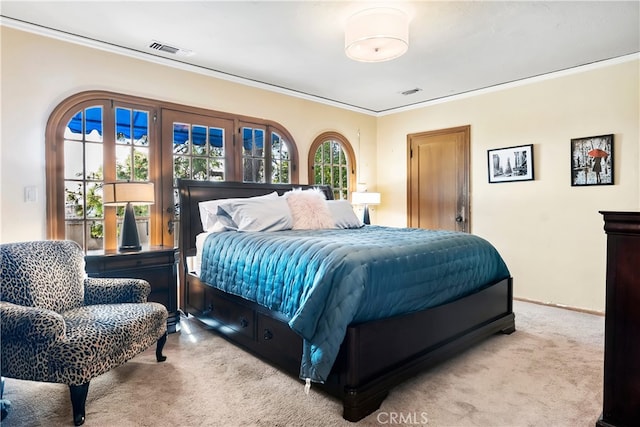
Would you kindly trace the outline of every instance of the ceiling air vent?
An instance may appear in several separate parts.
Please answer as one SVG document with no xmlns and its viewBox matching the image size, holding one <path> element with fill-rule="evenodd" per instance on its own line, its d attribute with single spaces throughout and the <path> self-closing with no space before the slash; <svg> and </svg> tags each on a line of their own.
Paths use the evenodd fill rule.
<svg viewBox="0 0 640 427">
<path fill-rule="evenodd" d="M 193 54 L 193 52 L 189 50 L 173 46 L 156 41 L 152 41 L 152 42 L 149 46 L 149 48 L 160 51 L 176 55 L 185 56 L 189 56 Z"/>
<path fill-rule="evenodd" d="M 403 95 L 405 95 L 405 96 L 414 94 L 422 90 L 423 89 L 417 88 L 413 88 L 415 89 L 410 89 L 405 91 L 399 92 Z"/>
</svg>

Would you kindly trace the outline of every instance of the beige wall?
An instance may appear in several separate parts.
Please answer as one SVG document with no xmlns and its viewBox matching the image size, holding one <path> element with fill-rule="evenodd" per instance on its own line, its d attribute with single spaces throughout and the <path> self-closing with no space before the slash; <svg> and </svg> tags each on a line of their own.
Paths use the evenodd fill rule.
<svg viewBox="0 0 640 427">
<path fill-rule="evenodd" d="M 66 97 L 87 90 L 106 90 L 274 120 L 291 131 L 303 160 L 314 137 L 329 129 L 346 135 L 357 152 L 360 144 L 360 180 L 382 193 L 383 202 L 371 215 L 379 225 L 406 226 L 406 136 L 410 133 L 471 124 L 472 176 L 472 231 L 490 240 L 502 252 L 515 279 L 516 296 L 594 310 L 604 310 L 605 238 L 598 210 L 640 210 L 639 90 L 639 60 L 377 118 L 195 73 L 68 43 L 1 26 L 1 58 L 0 238 L 2 242 L 45 238 L 45 187 L 44 130 L 51 111 Z M 570 187 L 569 162 L 569 139 L 609 133 L 615 133 L 616 186 L 576 188 Z M 534 143 L 535 182 L 487 184 L 487 149 Z M 39 196 L 36 203 L 24 202 L 25 186 L 36 186 Z M 304 160 L 300 172 L 301 181 L 306 183 L 307 169 Z"/>
<path fill-rule="evenodd" d="M 406 226 L 407 134 L 462 125 L 471 125 L 471 231 L 493 242 L 503 255 L 514 278 L 515 296 L 534 300 L 600 311 L 604 311 L 606 238 L 599 210 L 640 210 L 639 144 L 640 114 L 640 60 L 630 61 L 556 78 L 382 117 L 378 121 L 378 188 L 383 195 L 383 204 L 378 207 L 377 221 L 387 225 Z M 614 133 L 615 186 L 570 187 L 570 139 Z M 487 149 L 534 144 L 535 181 L 489 184 L 487 176 Z"/>
</svg>

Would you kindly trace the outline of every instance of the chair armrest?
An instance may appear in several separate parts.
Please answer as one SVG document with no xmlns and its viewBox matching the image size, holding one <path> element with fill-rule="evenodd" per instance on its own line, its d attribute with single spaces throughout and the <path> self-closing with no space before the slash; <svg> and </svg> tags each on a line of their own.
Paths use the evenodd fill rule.
<svg viewBox="0 0 640 427">
<path fill-rule="evenodd" d="M 66 333 L 65 322 L 61 315 L 53 311 L 44 308 L 23 306 L 4 301 L 0 301 L 0 306 L 1 340 L 6 340 L 23 341 L 52 342 L 60 340 L 64 338 Z"/>
<path fill-rule="evenodd" d="M 116 278 L 85 278 L 85 294 L 84 299 L 86 305 L 125 303 L 139 303 L 146 302 L 151 289 L 147 281 L 140 279 Z"/>
</svg>

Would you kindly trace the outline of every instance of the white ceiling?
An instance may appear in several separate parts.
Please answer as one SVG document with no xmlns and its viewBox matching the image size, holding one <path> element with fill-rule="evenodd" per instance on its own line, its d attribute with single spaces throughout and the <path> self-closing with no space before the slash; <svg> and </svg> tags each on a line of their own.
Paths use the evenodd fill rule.
<svg viewBox="0 0 640 427">
<path fill-rule="evenodd" d="M 625 56 L 640 53 L 640 1 L 592 1 L 471 1 L 389 1 L 385 2 L 341 1 L 69 1 L 2 1 L 0 5 L 2 24 L 182 67 L 196 66 L 198 71 L 374 114 L 381 114 L 413 105 Z M 409 51 L 394 61 L 379 63 L 357 63 L 344 55 L 344 30 L 346 19 L 356 11 L 379 5 L 393 6 L 404 10 L 411 16 Z M 153 40 L 195 52 L 192 56 L 177 56 L 149 49 Z M 415 87 L 422 90 L 410 96 L 400 93 Z"/>
</svg>

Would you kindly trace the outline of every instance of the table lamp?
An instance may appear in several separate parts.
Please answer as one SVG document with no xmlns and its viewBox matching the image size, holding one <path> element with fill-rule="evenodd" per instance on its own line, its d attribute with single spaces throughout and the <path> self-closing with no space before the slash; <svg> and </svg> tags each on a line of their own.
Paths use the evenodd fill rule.
<svg viewBox="0 0 640 427">
<path fill-rule="evenodd" d="M 364 205 L 363 223 L 369 225 L 370 223 L 370 219 L 368 206 L 380 204 L 381 200 L 381 196 L 380 193 L 372 192 L 368 192 L 352 192 L 352 204 L 357 205 Z"/>
<path fill-rule="evenodd" d="M 149 205 L 154 203 L 154 184 L 150 182 L 124 182 L 105 183 L 103 187 L 103 202 L 105 206 L 125 206 L 125 213 L 121 231 L 121 243 L 119 249 L 121 251 L 136 251 L 141 249 L 139 237 L 137 229 L 133 205 Z"/>
</svg>

